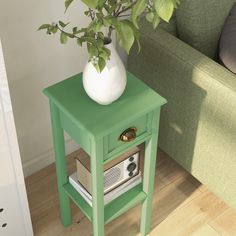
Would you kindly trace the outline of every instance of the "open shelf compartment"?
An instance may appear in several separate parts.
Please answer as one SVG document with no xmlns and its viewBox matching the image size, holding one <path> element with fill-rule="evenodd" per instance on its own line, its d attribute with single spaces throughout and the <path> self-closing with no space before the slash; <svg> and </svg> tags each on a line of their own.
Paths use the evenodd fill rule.
<svg viewBox="0 0 236 236">
<path fill-rule="evenodd" d="M 131 208 L 141 203 L 146 199 L 146 195 L 142 190 L 142 183 L 141 183 L 126 192 L 112 201 L 106 205 L 105 206 L 104 215 L 104 219 L 105 223 L 107 223 L 119 216 Z M 84 199 L 74 188 L 69 182 L 68 183 L 63 186 L 63 187 L 65 191 L 68 195 L 75 203 L 90 221 L 92 221 L 92 208 Z"/>
</svg>

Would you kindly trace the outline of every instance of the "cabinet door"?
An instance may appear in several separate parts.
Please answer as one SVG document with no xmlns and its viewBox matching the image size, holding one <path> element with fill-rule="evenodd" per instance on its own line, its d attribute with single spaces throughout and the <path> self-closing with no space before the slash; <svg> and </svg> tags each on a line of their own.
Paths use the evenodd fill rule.
<svg viewBox="0 0 236 236">
<path fill-rule="evenodd" d="M 2 52 L 1 41 L 0 42 L 0 236 L 29 236 L 33 235 L 31 222 L 23 174 L 20 156 L 18 146 L 13 115 L 5 68 Z"/>
</svg>

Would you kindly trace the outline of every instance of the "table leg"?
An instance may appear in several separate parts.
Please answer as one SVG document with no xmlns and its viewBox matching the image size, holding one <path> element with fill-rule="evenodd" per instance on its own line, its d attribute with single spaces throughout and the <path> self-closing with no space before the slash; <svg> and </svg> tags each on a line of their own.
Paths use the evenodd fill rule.
<svg viewBox="0 0 236 236">
<path fill-rule="evenodd" d="M 143 185 L 143 190 L 146 194 L 147 196 L 142 206 L 141 221 L 141 225 L 140 229 L 141 233 L 142 236 L 147 236 L 150 231 L 151 225 L 151 219 L 152 199 L 153 191 L 154 187 L 155 175 L 156 157 L 157 151 L 158 129 L 159 123 L 159 117 L 160 111 L 155 111 L 157 112 L 154 112 L 153 132 L 152 137 L 148 140 L 146 141 L 145 146 L 145 160 L 144 164 Z"/>
<path fill-rule="evenodd" d="M 104 184 L 103 163 L 103 144 L 102 140 L 100 141 L 93 141 L 92 145 L 91 162 L 92 185 L 92 189 L 93 217 L 92 221 L 93 223 L 93 235 L 96 236 L 104 236 Z"/>
<path fill-rule="evenodd" d="M 69 197 L 65 192 L 63 188 L 63 185 L 67 183 L 68 180 L 67 171 L 66 157 L 65 152 L 64 133 L 60 123 L 60 119 L 59 110 L 53 103 L 50 103 L 51 116 L 54 147 L 55 155 L 56 169 L 57 179 L 59 198 L 60 207 L 61 219 L 62 224 L 66 227 L 72 224 L 71 210 L 70 205 L 70 201 Z"/>
</svg>

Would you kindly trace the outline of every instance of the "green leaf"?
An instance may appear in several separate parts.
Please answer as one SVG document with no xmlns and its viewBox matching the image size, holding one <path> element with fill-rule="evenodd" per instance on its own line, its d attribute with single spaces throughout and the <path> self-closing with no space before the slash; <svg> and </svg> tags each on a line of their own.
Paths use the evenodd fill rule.
<svg viewBox="0 0 236 236">
<path fill-rule="evenodd" d="M 81 38 L 82 42 L 88 42 L 92 44 L 96 44 L 96 40 L 92 37 L 87 36 L 89 37 L 86 36 L 82 36 Z"/>
<path fill-rule="evenodd" d="M 66 23 L 65 23 L 61 21 L 59 21 L 59 25 L 63 28 L 67 26 L 69 23 L 70 22 Z"/>
<path fill-rule="evenodd" d="M 106 62 L 108 59 L 109 59 L 107 54 L 103 51 L 104 52 L 99 53 L 99 57 L 103 58 Z"/>
<path fill-rule="evenodd" d="M 152 25 L 153 23 L 153 28 L 156 29 L 159 24 L 161 20 L 159 16 L 156 14 L 155 13 L 153 20 Z"/>
<path fill-rule="evenodd" d="M 117 0 L 108 0 L 108 4 L 111 6 L 113 6 L 117 5 Z"/>
<path fill-rule="evenodd" d="M 49 24 L 45 24 L 41 25 L 38 29 L 38 30 L 47 29 L 52 25 Z"/>
<path fill-rule="evenodd" d="M 97 38 L 96 43 L 97 47 L 99 47 L 100 48 L 104 46 L 104 40 L 100 38 Z"/>
<path fill-rule="evenodd" d="M 105 15 L 101 12 L 97 12 L 96 15 L 96 16 L 99 20 L 103 18 L 104 16 Z"/>
<path fill-rule="evenodd" d="M 126 5 L 124 6 L 131 5 L 129 4 L 133 1 L 129 0 L 122 0 L 118 3 L 121 5 Z"/>
<path fill-rule="evenodd" d="M 100 69 L 98 64 L 94 65 L 93 63 L 93 65 L 97 71 L 99 73 L 100 73 Z"/>
<path fill-rule="evenodd" d="M 154 0 L 154 7 L 157 13 L 164 21 L 169 22 L 170 19 L 173 13 L 174 9 L 174 5 L 173 0 Z"/>
<path fill-rule="evenodd" d="M 100 72 L 102 72 L 104 68 L 106 65 L 106 61 L 101 57 L 99 57 L 99 59 L 98 64 Z"/>
<path fill-rule="evenodd" d="M 130 50 L 134 42 L 134 34 L 132 29 L 126 21 L 119 21 L 115 18 L 113 18 L 112 21 L 117 33 L 118 37 L 118 41 L 121 47 L 124 48 L 127 53 L 128 55 Z"/>
<path fill-rule="evenodd" d="M 77 44 L 80 46 L 82 46 L 82 40 L 79 38 L 77 38 Z"/>
<path fill-rule="evenodd" d="M 58 29 L 58 27 L 57 26 L 53 26 L 51 29 L 51 31 L 53 34 L 57 33 Z"/>
<path fill-rule="evenodd" d="M 114 11 L 117 7 L 118 6 L 114 3 L 115 4 L 111 4 L 111 6 L 109 10 L 109 12 L 112 16 L 112 12 L 114 12 Z"/>
<path fill-rule="evenodd" d="M 138 28 L 139 28 L 137 20 L 138 18 L 143 12 L 145 10 L 147 1 L 145 0 L 138 0 L 132 9 L 131 18 L 133 22 L 137 29 Z"/>
<path fill-rule="evenodd" d="M 106 11 L 110 14 L 111 12 L 109 10 L 109 6 L 105 4 L 103 5 L 105 6 L 103 6 Z"/>
<path fill-rule="evenodd" d="M 106 62 L 109 58 L 110 56 L 110 52 L 109 48 L 108 51 L 104 50 L 104 48 L 102 48 L 99 52 L 99 57 L 103 58 Z"/>
<path fill-rule="evenodd" d="M 47 28 L 47 29 L 46 33 L 49 34 L 53 34 L 51 33 L 55 34 L 58 30 L 58 26 L 53 24 L 51 26 L 50 24 Z"/>
<path fill-rule="evenodd" d="M 65 44 L 67 42 L 68 38 L 66 34 L 67 33 L 61 32 L 60 38 L 60 42 L 63 44 Z"/>
<path fill-rule="evenodd" d="M 108 56 L 108 59 L 110 57 L 111 53 L 111 52 L 108 48 L 104 47 L 103 46 L 102 50 L 105 51 Z"/>
<path fill-rule="evenodd" d="M 98 3 L 99 6 L 101 7 L 105 4 L 106 0 L 99 0 Z"/>
<path fill-rule="evenodd" d="M 141 49 L 140 44 L 139 37 L 140 39 L 140 34 L 139 30 L 135 27 L 134 23 L 128 20 L 125 20 L 126 23 L 132 28 L 134 35 L 136 41 L 138 46 L 138 53 L 139 53 Z"/>
<path fill-rule="evenodd" d="M 90 8 L 94 9 L 98 6 L 98 2 L 100 1 L 97 0 L 82 0 L 82 2 L 83 2 Z"/>
<path fill-rule="evenodd" d="M 97 32 L 97 36 L 102 39 L 104 39 L 104 35 L 103 32 Z"/>
<path fill-rule="evenodd" d="M 88 30 L 88 27 L 87 30 L 84 35 L 86 37 L 90 37 L 94 38 L 94 32 L 92 30 Z"/>
<path fill-rule="evenodd" d="M 102 20 L 105 27 L 109 27 L 112 23 L 112 21 L 108 18 L 103 18 Z"/>
<path fill-rule="evenodd" d="M 87 16 L 91 15 L 90 14 L 90 11 L 88 10 L 83 12 L 85 13 L 84 14 Z"/>
<path fill-rule="evenodd" d="M 101 31 L 100 30 L 102 26 L 102 24 L 99 20 L 95 20 L 91 22 L 89 26 L 89 30 L 91 30 L 95 32 Z"/>
<path fill-rule="evenodd" d="M 73 27 L 72 32 L 73 30 L 73 34 L 77 34 L 77 29 L 78 31 L 77 27 Z"/>
<path fill-rule="evenodd" d="M 65 9 L 66 7 L 65 11 L 66 13 L 66 11 L 70 5 L 73 1 L 74 0 L 66 0 L 65 3 Z"/>
<path fill-rule="evenodd" d="M 74 34 L 68 33 L 64 33 L 70 38 L 74 38 L 75 37 Z"/>
<path fill-rule="evenodd" d="M 88 52 L 91 58 L 93 56 L 98 56 L 98 49 L 93 45 L 88 43 L 87 46 Z"/>
<path fill-rule="evenodd" d="M 146 20 L 151 23 L 153 22 L 154 17 L 154 13 L 152 12 L 150 12 L 146 14 Z"/>
<path fill-rule="evenodd" d="M 73 34 L 78 34 L 84 32 L 88 31 L 87 30 L 87 28 L 76 29 L 78 28 L 76 27 L 74 27 L 73 30 Z"/>
</svg>

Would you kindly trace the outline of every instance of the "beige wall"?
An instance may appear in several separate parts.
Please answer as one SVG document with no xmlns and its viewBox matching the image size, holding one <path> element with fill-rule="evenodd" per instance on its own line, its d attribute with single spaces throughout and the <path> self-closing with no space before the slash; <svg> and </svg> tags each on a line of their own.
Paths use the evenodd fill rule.
<svg viewBox="0 0 236 236">
<path fill-rule="evenodd" d="M 71 42 L 66 45 L 61 45 L 57 36 L 48 37 L 45 33 L 37 31 L 38 26 L 44 23 L 56 21 L 59 19 L 66 19 L 64 15 L 64 0 L 42 0 L 38 1 L 34 0 L 9 1 L 5 0 L 0 0 L 0 35 L 2 42 L 7 72 L 11 94 L 21 154 L 25 174 L 27 175 L 47 165 L 53 161 L 52 142 L 48 103 L 46 97 L 43 96 L 41 92 L 43 88 L 58 81 L 62 80 L 81 71 L 86 60 L 87 56 L 86 50 L 78 47 L 75 42 Z M 83 14 L 84 6 L 78 1 L 74 1 L 72 8 L 68 10 L 67 15 L 71 22 L 77 22 L 78 26 L 86 25 L 87 19 Z M 72 142 L 68 140 L 67 145 L 68 152 L 73 151 L 77 146 Z"/>
</svg>

